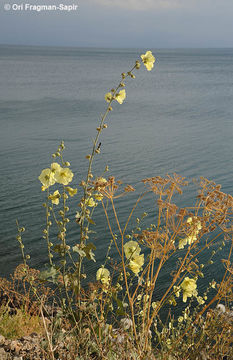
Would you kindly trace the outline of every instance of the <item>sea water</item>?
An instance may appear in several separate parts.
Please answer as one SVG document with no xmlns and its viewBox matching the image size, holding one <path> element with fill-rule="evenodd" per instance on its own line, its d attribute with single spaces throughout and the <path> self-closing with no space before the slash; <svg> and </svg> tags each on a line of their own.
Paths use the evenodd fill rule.
<svg viewBox="0 0 233 360">
<path fill-rule="evenodd" d="M 1 45 L 0 50 L 0 118 L 1 173 L 0 180 L 0 276 L 8 276 L 21 261 L 20 249 L 16 240 L 16 218 L 26 229 L 23 239 L 26 253 L 31 255 L 31 265 L 42 270 L 47 262 L 47 246 L 42 233 L 45 223 L 43 203 L 45 199 L 38 177 L 42 169 L 49 167 L 52 160 L 51 154 L 55 152 L 61 140 L 66 143 L 65 159 L 71 163 L 71 169 L 75 174 L 72 184 L 73 188 L 86 176 L 87 162 L 85 157 L 90 151 L 100 118 L 106 108 L 104 94 L 119 83 L 121 73 L 131 69 L 136 59 L 146 50 L 140 49 L 98 49 L 7 46 Z M 108 127 L 101 137 L 101 152 L 94 165 L 94 173 L 100 176 L 108 164 L 109 173 L 125 183 L 133 185 L 137 191 L 121 199 L 116 204 L 123 225 L 138 196 L 143 189 L 140 179 L 175 172 L 187 178 L 192 183 L 182 198 L 177 198 L 179 206 L 193 206 L 197 189 L 192 180 L 203 176 L 222 184 L 222 190 L 233 195 L 233 100 L 233 49 L 152 49 L 157 60 L 154 69 L 149 73 L 143 66 L 139 71 L 135 71 L 136 79 L 128 79 L 126 85 L 126 99 L 122 105 L 115 103 L 107 121 Z M 94 219 L 96 224 L 90 240 L 96 245 L 96 263 L 89 261 L 85 267 L 89 281 L 94 279 L 96 270 L 103 262 L 111 238 L 103 212 L 99 206 Z M 129 232 L 135 225 L 135 217 L 147 211 L 149 216 L 142 225 L 146 226 L 156 221 L 155 198 L 151 195 L 145 198 L 129 225 Z M 68 226 L 68 242 L 72 247 L 78 240 L 78 227 L 74 220 L 80 198 L 74 197 L 71 202 L 69 216 L 71 221 Z M 205 282 L 221 275 L 224 270 L 219 260 L 217 265 L 209 266 Z M 176 263 L 172 263 L 166 267 L 161 276 L 159 291 L 165 288 Z M 219 255 L 218 260 L 228 257 L 229 245 Z M 56 243 L 56 234 L 53 230 L 51 242 Z M 112 231 L 119 232 L 115 223 Z M 112 257 L 117 255 L 112 248 Z"/>
</svg>

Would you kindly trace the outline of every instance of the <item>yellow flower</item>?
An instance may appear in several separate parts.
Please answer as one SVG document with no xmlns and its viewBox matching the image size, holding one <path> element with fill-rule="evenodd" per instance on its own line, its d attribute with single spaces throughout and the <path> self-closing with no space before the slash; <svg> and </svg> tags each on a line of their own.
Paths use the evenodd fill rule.
<svg viewBox="0 0 233 360">
<path fill-rule="evenodd" d="M 180 239 L 179 242 L 178 248 L 181 249 L 185 248 L 184 247 L 187 243 L 187 238 L 183 238 L 185 239 Z"/>
<path fill-rule="evenodd" d="M 191 217 L 190 216 L 187 220 L 187 223 L 191 225 L 193 225 L 194 229 L 198 231 L 199 231 L 203 228 L 202 227 L 200 220 L 197 220 L 197 217 L 195 216 Z"/>
<path fill-rule="evenodd" d="M 118 94 L 117 93 L 115 97 L 118 102 L 118 103 L 122 104 L 124 100 L 126 97 L 126 93 L 124 89 L 122 90 L 120 90 Z"/>
<path fill-rule="evenodd" d="M 55 180 L 59 183 L 65 185 L 67 185 L 72 181 L 73 175 L 72 171 L 68 168 L 62 168 L 62 166 L 59 170 L 58 168 L 54 175 Z"/>
<path fill-rule="evenodd" d="M 74 189 L 70 187 L 66 187 L 66 189 L 71 197 L 72 197 L 77 193 L 77 189 L 78 188 Z"/>
<path fill-rule="evenodd" d="M 104 268 L 101 268 L 97 271 L 96 276 L 97 281 L 101 281 L 104 285 L 109 284 L 110 280 L 110 273 L 108 269 Z"/>
<path fill-rule="evenodd" d="M 126 243 L 125 242 L 124 249 L 125 255 L 127 259 L 132 258 L 132 257 L 140 254 L 141 250 L 141 249 L 136 241 L 130 241 Z"/>
<path fill-rule="evenodd" d="M 44 192 L 44 189 L 55 184 L 55 180 L 54 175 L 51 170 L 52 169 L 47 168 L 43 170 L 42 171 L 39 177 L 38 178 L 41 182 L 43 186 L 43 189 L 42 189 Z"/>
<path fill-rule="evenodd" d="M 103 195 L 101 194 L 96 194 L 94 195 L 96 200 L 101 201 L 103 199 Z"/>
<path fill-rule="evenodd" d="M 189 217 L 187 220 L 187 224 L 189 225 L 191 232 L 190 230 L 190 235 L 185 238 L 180 240 L 178 248 L 181 249 L 183 249 L 185 245 L 189 244 L 190 246 L 193 242 L 197 241 L 197 236 L 199 232 L 202 228 L 201 222 L 198 220 L 196 216 L 192 216 L 194 217 Z"/>
<path fill-rule="evenodd" d="M 205 303 L 205 300 L 200 296 L 198 296 L 197 299 L 198 303 L 201 305 Z"/>
<path fill-rule="evenodd" d="M 133 256 L 129 263 L 129 267 L 132 271 L 133 273 L 138 274 L 141 270 L 142 267 L 144 263 L 144 254 L 140 255 L 137 255 Z"/>
<path fill-rule="evenodd" d="M 183 292 L 183 302 L 186 302 L 188 297 L 196 296 L 197 294 L 197 292 L 196 287 L 197 289 L 196 280 L 194 279 L 190 279 L 189 277 L 185 277 L 185 278 L 181 285 L 180 286 Z"/>
<path fill-rule="evenodd" d="M 90 207 L 92 207 L 96 206 L 96 202 L 94 202 L 93 198 L 90 198 L 86 200 L 86 205 Z"/>
<path fill-rule="evenodd" d="M 61 168 L 60 164 L 56 163 L 52 163 L 51 166 L 51 170 L 54 175 L 58 170 L 59 172 Z"/>
<path fill-rule="evenodd" d="M 198 232 L 197 231 L 193 231 L 190 236 L 189 235 L 186 239 L 188 244 L 190 245 L 197 240 L 197 236 Z"/>
<path fill-rule="evenodd" d="M 151 71 L 154 66 L 155 58 L 152 53 L 151 51 L 147 51 L 146 53 L 141 55 L 141 58 L 148 71 Z"/>
<path fill-rule="evenodd" d="M 177 297 L 181 296 L 180 295 L 180 287 L 178 286 L 174 286 L 173 289 L 176 296 Z"/>
<path fill-rule="evenodd" d="M 49 199 L 51 200 L 53 204 L 58 205 L 59 203 L 59 199 L 61 195 L 60 194 L 58 190 L 57 190 L 51 195 L 49 195 Z"/>
<path fill-rule="evenodd" d="M 105 98 L 106 102 L 108 102 L 109 103 L 112 99 L 112 94 L 113 93 L 109 92 L 107 94 L 106 92 Z"/>
</svg>

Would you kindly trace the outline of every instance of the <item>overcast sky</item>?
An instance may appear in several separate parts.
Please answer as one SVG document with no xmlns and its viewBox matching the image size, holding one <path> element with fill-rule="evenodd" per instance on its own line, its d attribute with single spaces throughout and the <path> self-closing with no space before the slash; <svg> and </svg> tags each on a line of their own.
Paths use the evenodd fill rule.
<svg viewBox="0 0 233 360">
<path fill-rule="evenodd" d="M 0 0 L 0 44 L 50 45 L 55 46 L 82 46 L 105 47 L 129 47 L 162 48 L 187 47 L 233 47 L 233 0 Z M 44 11 L 25 10 L 25 3 L 40 5 L 79 5 L 76 9 L 69 12 L 64 10 Z M 23 10 L 3 10 L 6 3 L 14 6 L 23 4 Z"/>
</svg>

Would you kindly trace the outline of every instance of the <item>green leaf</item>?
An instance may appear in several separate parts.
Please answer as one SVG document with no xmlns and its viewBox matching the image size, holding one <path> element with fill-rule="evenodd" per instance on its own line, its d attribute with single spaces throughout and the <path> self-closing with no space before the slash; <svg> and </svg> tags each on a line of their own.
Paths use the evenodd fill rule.
<svg viewBox="0 0 233 360">
<path fill-rule="evenodd" d="M 95 225 L 95 223 L 91 218 L 87 217 L 87 221 L 91 224 Z"/>
<path fill-rule="evenodd" d="M 95 257 L 95 255 L 92 250 L 96 250 L 96 248 L 94 244 L 92 243 L 90 243 L 86 245 L 83 250 L 85 251 L 86 257 L 90 260 L 94 260 L 92 261 L 96 262 Z"/>
<path fill-rule="evenodd" d="M 56 268 L 52 266 L 53 267 L 51 267 L 47 270 L 42 271 L 39 276 L 39 279 L 42 281 L 49 281 L 55 283 L 58 275 L 59 273 Z"/>
<path fill-rule="evenodd" d="M 118 307 L 116 311 L 116 314 L 122 316 L 124 316 L 126 313 L 124 309 L 123 302 L 119 299 L 118 299 L 116 295 L 113 295 L 113 297 L 116 302 Z"/>
<path fill-rule="evenodd" d="M 73 252 L 77 252 L 80 256 L 81 257 L 85 257 L 86 255 L 85 251 L 81 249 L 80 248 L 78 243 L 77 245 L 76 245 L 72 247 L 73 251 Z"/>
</svg>

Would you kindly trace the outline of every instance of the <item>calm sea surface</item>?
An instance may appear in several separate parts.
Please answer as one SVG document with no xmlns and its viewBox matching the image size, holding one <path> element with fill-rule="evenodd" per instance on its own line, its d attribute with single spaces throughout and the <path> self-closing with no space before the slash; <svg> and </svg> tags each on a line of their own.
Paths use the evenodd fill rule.
<svg viewBox="0 0 233 360">
<path fill-rule="evenodd" d="M 46 263 L 46 245 L 42 237 L 44 218 L 44 193 L 41 192 L 38 177 L 42 169 L 48 167 L 51 161 L 51 155 L 56 149 L 61 139 L 65 140 L 66 148 L 65 155 L 76 175 L 72 185 L 79 184 L 86 172 L 87 161 L 84 156 L 89 153 L 100 115 L 105 109 L 104 94 L 117 84 L 123 71 L 128 71 L 143 50 L 26 47 L 0 46 L 0 145 L 1 149 L 0 204 L 0 276 L 9 275 L 21 260 L 20 253 L 16 239 L 16 218 L 26 229 L 24 240 L 26 253 L 30 254 L 32 259 L 31 264 L 40 268 Z M 102 152 L 94 166 L 95 173 L 100 175 L 108 164 L 110 173 L 125 182 L 136 186 L 138 195 L 142 189 L 140 180 L 147 177 L 176 172 L 191 180 L 203 176 L 222 184 L 223 191 L 233 194 L 233 49 L 157 50 L 152 51 L 158 59 L 154 70 L 148 73 L 143 66 L 136 74 L 136 79 L 127 81 L 126 91 L 127 97 L 123 105 L 114 104 L 114 110 L 107 121 L 108 127 L 101 138 Z M 110 238 L 105 219 L 101 209 L 97 209 L 95 219 L 98 223 L 95 230 L 99 233 L 92 235 L 92 240 L 97 246 L 96 257 L 98 263 L 88 263 L 87 272 L 90 279 L 94 277 L 96 268 L 102 263 Z M 133 194 L 118 202 L 120 221 L 124 219 L 136 199 L 137 195 Z M 154 199 L 147 197 L 136 216 L 148 210 L 149 215 L 145 225 L 154 221 Z M 184 195 L 183 199 L 177 198 L 178 204 L 188 206 L 193 204 L 193 197 L 196 193 L 195 185 L 191 185 Z M 69 224 L 70 244 L 76 243 L 78 227 L 73 221 Z M 221 265 L 209 267 L 206 281 L 222 271 Z M 78 198 L 72 200 L 70 214 L 71 220 L 78 209 Z M 218 258 L 225 258 L 230 248 L 226 246 Z M 162 276 L 167 281 L 173 265 Z M 135 225 L 133 220 L 129 228 Z"/>
</svg>

